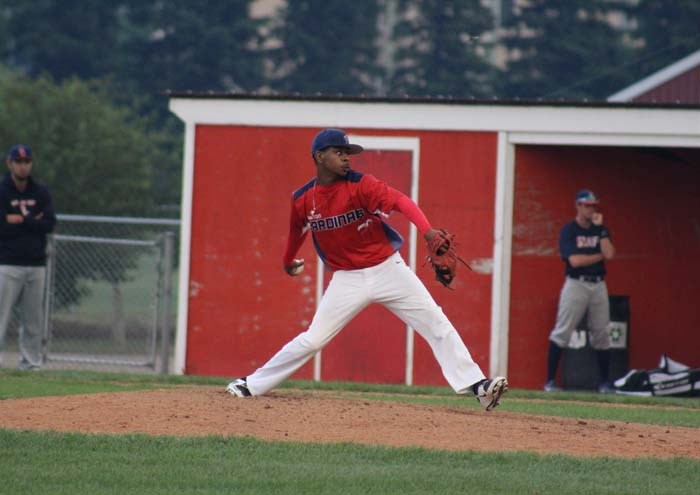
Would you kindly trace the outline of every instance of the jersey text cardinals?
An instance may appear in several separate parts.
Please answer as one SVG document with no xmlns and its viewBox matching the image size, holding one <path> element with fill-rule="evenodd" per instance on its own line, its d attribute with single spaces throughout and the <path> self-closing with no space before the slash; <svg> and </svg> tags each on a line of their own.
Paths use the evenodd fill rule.
<svg viewBox="0 0 700 495">
<path fill-rule="evenodd" d="M 284 262 L 289 263 L 300 247 L 307 233 L 311 232 L 316 251 L 327 267 L 332 270 L 349 270 L 365 268 L 379 264 L 401 247 L 404 239 L 385 220 L 394 209 L 398 200 L 403 194 L 373 176 L 350 170 L 342 180 L 327 186 L 318 185 L 315 178 L 294 192 L 292 199 L 289 243 Z"/>
</svg>

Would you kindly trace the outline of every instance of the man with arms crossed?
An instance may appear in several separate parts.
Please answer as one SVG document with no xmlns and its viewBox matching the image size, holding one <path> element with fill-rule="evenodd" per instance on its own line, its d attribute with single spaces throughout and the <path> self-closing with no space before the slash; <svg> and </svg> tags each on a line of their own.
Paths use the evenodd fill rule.
<svg viewBox="0 0 700 495">
<path fill-rule="evenodd" d="M 7 156 L 8 172 L 0 184 L 0 350 L 3 346 L 6 331 L 14 305 L 19 302 L 21 313 L 21 325 L 19 338 L 20 356 L 19 369 L 38 369 L 42 364 L 42 334 L 47 236 L 54 228 L 56 220 L 51 196 L 47 188 L 35 181 L 31 175 L 33 160 L 31 147 L 19 144 L 12 147 Z"/>
</svg>

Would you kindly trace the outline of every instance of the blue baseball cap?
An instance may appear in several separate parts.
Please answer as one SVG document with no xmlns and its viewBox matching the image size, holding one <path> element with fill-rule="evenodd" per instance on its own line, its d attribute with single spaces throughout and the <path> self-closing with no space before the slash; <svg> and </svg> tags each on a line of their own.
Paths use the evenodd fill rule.
<svg viewBox="0 0 700 495">
<path fill-rule="evenodd" d="M 350 143 L 347 135 L 343 130 L 330 128 L 321 131 L 316 135 L 312 143 L 311 153 L 314 154 L 318 151 L 325 149 L 329 147 L 344 148 L 348 150 L 348 154 L 358 154 L 363 151 L 363 147 L 359 145 Z"/>
<path fill-rule="evenodd" d="M 586 205 L 594 205 L 599 204 L 599 200 L 593 191 L 586 189 L 582 189 L 584 190 L 579 190 L 576 194 L 576 202 Z"/>
<path fill-rule="evenodd" d="M 14 160 L 22 158 L 25 159 L 32 159 L 32 151 L 30 147 L 22 144 L 17 144 L 12 147 L 8 153 L 8 157 L 10 160 Z"/>
</svg>

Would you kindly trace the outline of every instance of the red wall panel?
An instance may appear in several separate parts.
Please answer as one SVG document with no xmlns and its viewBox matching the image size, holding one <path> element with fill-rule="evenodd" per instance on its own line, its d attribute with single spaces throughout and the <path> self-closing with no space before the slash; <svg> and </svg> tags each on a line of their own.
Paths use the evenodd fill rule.
<svg viewBox="0 0 700 495">
<path fill-rule="evenodd" d="M 335 380 L 390 383 L 403 383 L 405 378 L 406 348 L 406 327 L 402 321 L 381 305 L 372 304 L 355 317 L 325 349 L 322 354 L 322 379 L 327 380 Z M 353 168 L 361 172 L 375 175 L 410 197 L 411 191 L 412 152 L 406 151 L 367 150 L 361 154 L 352 157 Z M 399 252 L 407 263 L 409 259 L 409 222 L 402 214 L 395 214 L 385 221 L 401 234 L 405 241 Z M 330 280 L 331 273 L 325 272 L 326 286 Z"/>
<path fill-rule="evenodd" d="M 421 158 L 419 202 L 434 228 L 448 228 L 456 234 L 460 254 L 468 261 L 493 258 L 493 239 L 497 138 L 496 133 L 478 132 L 419 132 L 421 140 Z M 426 266 L 417 270 L 438 303 L 459 332 L 475 360 L 488 376 L 489 362 L 491 296 L 491 273 L 472 272 L 460 266 L 453 291 L 442 288 Z M 444 379 L 428 345 L 417 335 L 415 348 L 414 384 L 444 384 Z M 424 242 L 418 242 L 418 259 L 423 260 L 427 254 Z"/>
<path fill-rule="evenodd" d="M 578 188 L 592 188 L 601 198 L 601 211 L 610 230 L 617 254 L 615 259 L 607 263 L 608 273 L 607 283 L 610 294 L 629 295 L 631 312 L 629 357 L 632 368 L 653 368 L 663 351 L 691 366 L 700 366 L 698 353 L 700 317 L 693 294 L 698 294 L 700 271 L 697 255 L 700 250 L 700 165 L 700 151 L 678 149 L 518 146 L 516 155 L 510 326 L 509 377 L 514 387 L 540 388 L 544 381 L 549 333 L 554 323 L 559 292 L 563 281 L 564 268 L 558 252 L 558 233 L 562 225 L 575 217 L 574 194 Z"/>
<path fill-rule="evenodd" d="M 659 103 L 663 102 L 670 103 L 700 103 L 700 67 L 695 67 L 652 89 L 645 93 L 634 98 L 634 102 L 655 103 Z"/>
<path fill-rule="evenodd" d="M 315 309 L 315 257 L 310 243 L 306 243 L 300 254 L 309 262 L 303 275 L 295 278 L 288 277 L 282 270 L 282 256 L 287 236 L 291 193 L 316 173 L 310 155 L 310 143 L 314 130 L 217 126 L 198 126 L 196 130 L 190 284 L 186 368 L 187 374 L 220 375 L 242 375 L 262 364 L 280 347 L 308 325 Z M 308 364 L 301 376 L 311 377 Z"/>
<path fill-rule="evenodd" d="M 263 363 L 283 345 L 308 326 L 315 309 L 316 259 L 311 242 L 306 242 L 300 254 L 308 262 L 303 276 L 292 278 L 283 273 L 280 262 L 288 231 L 289 202 L 292 192 L 316 174 L 308 148 L 317 128 L 267 128 L 236 126 L 198 126 L 196 130 L 190 288 L 186 364 L 186 374 L 238 376 L 246 374 Z M 392 132 L 363 129 L 345 129 L 352 134 L 419 137 L 420 141 L 419 203 L 435 227 L 447 228 L 456 233 L 461 253 L 466 260 L 490 259 L 492 255 L 496 149 L 496 133 L 432 132 Z M 444 289 L 433 278 L 433 273 L 419 262 L 418 273 L 463 337 L 472 354 L 484 371 L 488 371 L 491 275 L 461 269 L 454 292 Z M 427 344 L 417 335 L 414 368 L 415 384 L 446 384 Z M 400 350 L 383 346 L 381 359 L 404 362 L 403 331 Z M 313 374 L 308 363 L 295 377 L 310 378 Z M 367 381 L 382 381 L 380 374 L 364 374 L 358 378 Z M 421 239 L 418 244 L 418 260 L 423 260 L 427 253 Z M 361 367 L 363 358 L 358 358 L 356 365 Z"/>
</svg>

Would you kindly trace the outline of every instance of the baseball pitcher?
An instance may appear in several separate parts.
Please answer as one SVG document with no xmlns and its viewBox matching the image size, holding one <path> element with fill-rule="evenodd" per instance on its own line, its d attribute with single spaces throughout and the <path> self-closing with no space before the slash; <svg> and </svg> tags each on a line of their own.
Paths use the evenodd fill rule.
<svg viewBox="0 0 700 495">
<path fill-rule="evenodd" d="M 454 236 L 443 230 L 433 229 L 421 209 L 407 196 L 371 175 L 357 172 L 350 167 L 350 156 L 364 151 L 360 145 L 350 143 L 346 133 L 339 129 L 324 129 L 312 141 L 311 153 L 316 169 L 316 176 L 292 194 L 289 237 L 283 263 L 285 271 L 291 276 L 299 275 L 304 270 L 304 260 L 294 258 L 306 237 L 310 235 L 319 258 L 333 275 L 308 329 L 288 343 L 264 365 L 246 377 L 233 380 L 226 389 L 235 397 L 247 397 L 265 394 L 291 375 L 327 344 L 361 311 L 371 303 L 380 303 L 418 332 L 429 344 L 450 386 L 459 394 L 474 394 L 487 412 L 496 407 L 508 387 L 505 377 L 486 378 L 471 356 L 460 336 L 420 280 L 404 261 L 399 252 L 403 239 L 385 220 L 394 210 L 402 213 L 416 226 L 428 244 L 430 262 L 439 281 L 448 287 L 454 278 L 457 263 L 460 259 L 455 250 Z"/>
</svg>

